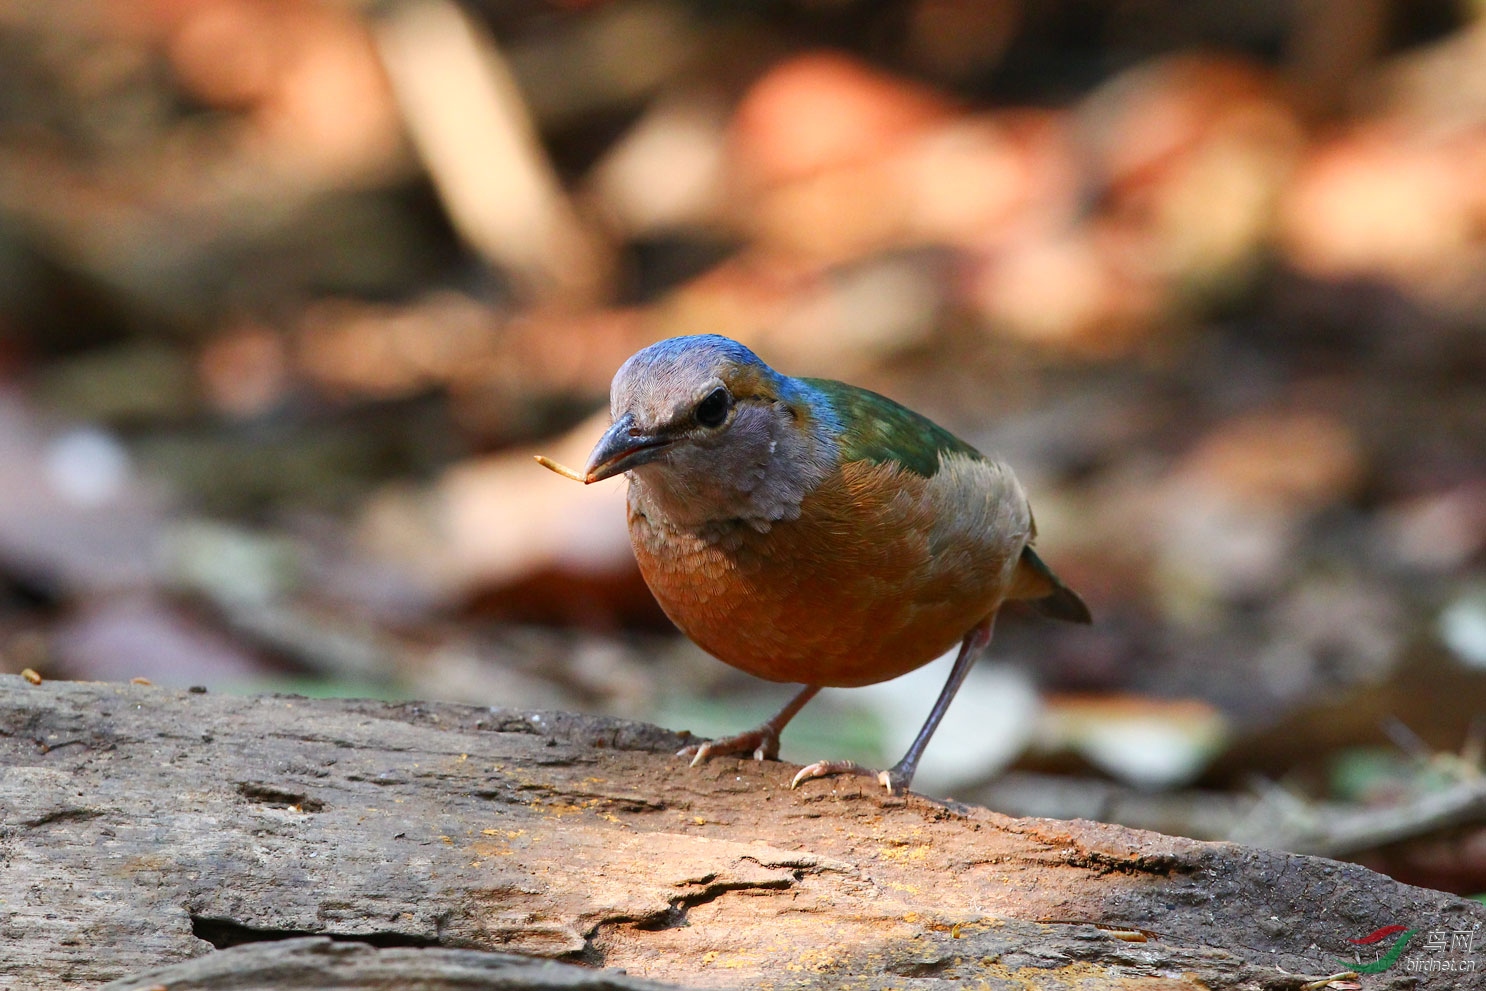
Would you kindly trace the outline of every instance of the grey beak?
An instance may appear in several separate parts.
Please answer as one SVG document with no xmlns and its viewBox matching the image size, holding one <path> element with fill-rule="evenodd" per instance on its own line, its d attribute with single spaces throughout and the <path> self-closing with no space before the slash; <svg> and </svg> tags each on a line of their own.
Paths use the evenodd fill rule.
<svg viewBox="0 0 1486 991">
<path fill-rule="evenodd" d="M 595 446 L 585 467 L 584 482 L 589 484 L 614 476 L 651 461 L 660 456 L 671 443 L 669 439 L 648 434 L 636 429 L 634 415 L 627 413 L 616 419 Z"/>
</svg>

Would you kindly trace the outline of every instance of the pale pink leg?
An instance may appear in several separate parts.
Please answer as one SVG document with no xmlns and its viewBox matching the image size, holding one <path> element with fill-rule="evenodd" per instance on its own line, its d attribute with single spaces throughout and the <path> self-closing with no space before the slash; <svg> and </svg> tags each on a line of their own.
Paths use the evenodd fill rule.
<svg viewBox="0 0 1486 991">
<path fill-rule="evenodd" d="M 792 719 L 820 690 L 820 686 L 806 686 L 774 716 L 757 728 L 732 736 L 688 746 L 678 751 L 677 756 L 692 757 L 691 766 L 695 766 L 714 756 L 723 755 L 752 756 L 755 760 L 778 759 L 780 733 Z"/>
<path fill-rule="evenodd" d="M 927 719 L 905 754 L 893 768 L 885 771 L 875 771 L 863 768 L 851 761 L 819 761 L 801 769 L 790 783 L 792 788 L 809 779 L 840 774 L 862 775 L 875 778 L 893 795 L 907 790 L 915 773 L 919 760 L 971 667 L 981 652 L 990 642 L 994 619 L 993 614 L 967 634 L 963 640 L 955 662 L 946 682 Z"/>
</svg>

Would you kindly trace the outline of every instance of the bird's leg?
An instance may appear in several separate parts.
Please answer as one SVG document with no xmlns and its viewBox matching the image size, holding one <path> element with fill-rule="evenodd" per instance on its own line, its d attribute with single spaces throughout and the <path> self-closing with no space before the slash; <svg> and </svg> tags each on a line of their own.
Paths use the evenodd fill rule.
<svg viewBox="0 0 1486 991">
<path fill-rule="evenodd" d="M 731 754 L 746 756 L 751 755 L 755 760 L 778 759 L 780 733 L 792 719 L 820 690 L 820 686 L 805 686 L 775 715 L 758 727 L 739 734 L 686 747 L 677 752 L 677 756 L 692 758 L 691 765 L 696 766 L 713 756 Z"/>
<path fill-rule="evenodd" d="M 948 678 L 924 724 L 900 761 L 889 770 L 877 772 L 864 768 L 851 761 L 820 761 L 802 768 L 790 783 L 792 788 L 809 779 L 845 773 L 874 777 L 893 795 L 907 790 L 915 773 L 918 762 L 974 662 L 990 641 L 995 617 L 994 613 L 966 634 Z"/>
</svg>

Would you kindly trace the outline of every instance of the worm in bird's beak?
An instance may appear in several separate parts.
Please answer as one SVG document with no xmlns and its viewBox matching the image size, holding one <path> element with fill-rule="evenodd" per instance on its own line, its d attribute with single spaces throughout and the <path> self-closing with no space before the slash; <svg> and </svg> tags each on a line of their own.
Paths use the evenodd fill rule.
<svg viewBox="0 0 1486 991">
<path fill-rule="evenodd" d="M 654 460 L 662 454 L 672 443 L 670 438 L 645 433 L 636 429 L 633 414 L 626 413 L 614 421 L 590 454 L 582 480 L 589 484 L 617 475 Z"/>
</svg>

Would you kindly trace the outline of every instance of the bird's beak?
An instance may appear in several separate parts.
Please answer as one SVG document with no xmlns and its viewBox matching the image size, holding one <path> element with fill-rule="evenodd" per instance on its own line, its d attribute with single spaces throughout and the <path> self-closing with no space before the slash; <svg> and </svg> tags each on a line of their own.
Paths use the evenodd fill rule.
<svg viewBox="0 0 1486 991">
<path fill-rule="evenodd" d="M 585 467 L 584 482 L 590 484 L 627 471 L 651 461 L 660 456 L 671 443 L 669 439 L 645 433 L 636 429 L 633 414 L 626 413 L 614 421 L 592 451 Z"/>
</svg>

